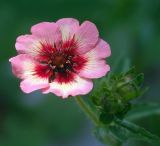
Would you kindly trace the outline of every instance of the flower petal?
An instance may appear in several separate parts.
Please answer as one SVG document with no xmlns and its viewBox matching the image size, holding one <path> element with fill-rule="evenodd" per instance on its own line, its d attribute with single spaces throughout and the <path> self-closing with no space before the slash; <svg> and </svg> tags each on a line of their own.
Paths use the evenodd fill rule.
<svg viewBox="0 0 160 146">
<path fill-rule="evenodd" d="M 60 27 L 62 34 L 62 40 L 65 41 L 73 37 L 73 36 L 78 29 L 79 28 L 79 24 L 78 20 L 71 18 L 65 18 L 61 19 L 56 22 Z"/>
<path fill-rule="evenodd" d="M 42 22 L 37 24 L 33 26 L 32 26 L 31 30 L 32 34 L 41 38 L 43 42 L 44 41 L 47 42 L 51 44 L 53 44 L 61 41 L 61 34 L 59 26 L 55 23 L 51 22 L 53 23 L 47 22 Z"/>
<path fill-rule="evenodd" d="M 110 69 L 109 65 L 106 64 L 105 60 L 97 58 L 96 54 L 95 54 L 94 50 L 91 50 L 91 51 L 87 53 L 83 56 L 85 56 L 86 59 L 87 57 L 87 61 L 82 69 L 80 70 L 79 75 L 79 76 L 87 78 L 99 78 L 105 76 L 106 74 Z"/>
<path fill-rule="evenodd" d="M 31 35 L 22 35 L 17 38 L 15 46 L 17 51 L 18 51 L 18 53 L 34 54 L 36 53 L 37 55 L 39 48 L 40 50 L 40 39 L 38 37 Z"/>
<path fill-rule="evenodd" d="M 99 34 L 99 33 L 95 25 L 92 23 L 88 21 L 85 21 L 85 22 L 81 24 L 80 28 L 78 30 L 75 35 L 75 38 L 78 44 L 78 48 L 77 49 L 79 50 L 76 50 L 80 53 L 82 53 L 82 54 L 87 52 L 91 50 L 96 44 L 98 40 Z"/>
<path fill-rule="evenodd" d="M 23 92 L 27 93 L 31 93 L 31 92 L 36 90 L 45 88 L 49 87 L 49 84 L 47 79 L 35 77 L 32 76 L 32 77 L 25 79 L 20 83 L 20 86 Z"/>
<path fill-rule="evenodd" d="M 88 93 L 92 90 L 93 86 L 93 84 L 91 80 L 82 78 L 78 76 L 76 76 L 74 81 L 67 83 L 52 82 L 50 85 L 50 88 L 46 89 L 43 93 L 46 93 L 44 94 L 51 92 L 57 95 L 58 96 L 62 96 L 62 98 L 67 98 L 69 96 L 83 95 Z"/>
<path fill-rule="evenodd" d="M 91 55 L 94 55 L 96 59 L 97 58 L 98 59 L 99 57 L 99 59 L 108 57 L 112 54 L 111 53 L 110 47 L 108 43 L 101 39 L 100 39 L 95 47 L 96 48 L 94 48 L 89 52 L 93 54 Z"/>
<path fill-rule="evenodd" d="M 35 90 L 48 87 L 49 85 L 47 78 L 41 78 L 37 76 L 35 76 L 35 67 L 37 62 L 30 56 L 26 54 L 21 54 L 17 56 L 10 59 L 9 61 L 11 62 L 12 66 L 12 71 L 14 75 L 22 79 L 24 79 L 21 83 L 20 88 L 21 86 L 21 88 L 25 93 L 29 93 Z"/>
<path fill-rule="evenodd" d="M 12 66 L 12 70 L 13 74 L 19 78 L 23 79 L 31 75 L 32 75 L 34 69 L 35 63 L 35 62 L 32 57 L 26 54 L 22 54 L 18 55 L 8 60 L 10 61 Z"/>
</svg>

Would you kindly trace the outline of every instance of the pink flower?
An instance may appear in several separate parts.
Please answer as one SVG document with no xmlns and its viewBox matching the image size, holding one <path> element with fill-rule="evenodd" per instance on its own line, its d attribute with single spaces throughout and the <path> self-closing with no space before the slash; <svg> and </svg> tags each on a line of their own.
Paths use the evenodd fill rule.
<svg viewBox="0 0 160 146">
<path fill-rule="evenodd" d="M 34 25 L 31 29 L 32 34 L 19 36 L 16 41 L 15 47 L 19 54 L 9 60 L 11 62 L 13 74 L 23 80 L 20 84 L 21 89 L 26 93 L 29 93 L 36 90 L 41 89 L 43 93 L 47 93 L 51 92 L 63 98 L 67 98 L 69 96 L 83 95 L 88 93 L 93 89 L 93 84 L 91 79 L 98 78 L 105 76 L 110 69 L 109 65 L 105 64 L 105 58 L 111 55 L 110 46 L 103 40 L 99 38 L 99 34 L 97 28 L 92 22 L 86 21 L 79 25 L 79 22 L 75 19 L 69 18 L 65 18 L 57 21 L 56 23 L 52 22 L 44 22 Z"/>
</svg>

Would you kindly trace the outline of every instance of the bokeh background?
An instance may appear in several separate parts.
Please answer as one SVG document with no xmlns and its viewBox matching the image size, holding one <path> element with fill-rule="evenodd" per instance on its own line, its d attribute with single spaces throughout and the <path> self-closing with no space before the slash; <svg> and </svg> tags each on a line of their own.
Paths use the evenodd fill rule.
<svg viewBox="0 0 160 146">
<path fill-rule="evenodd" d="M 90 146 L 104 146 L 96 140 L 91 131 L 92 125 L 80 109 L 72 98 L 66 100 L 62 100 L 52 94 L 43 95 L 39 92 L 35 92 L 27 95 L 22 92 L 19 87 L 19 80 L 14 77 L 11 72 L 11 67 L 8 61 L 9 58 L 16 55 L 16 51 L 14 46 L 17 36 L 29 33 L 31 26 L 42 21 L 55 21 L 58 19 L 66 17 L 72 17 L 76 18 L 82 22 L 85 20 L 89 20 L 95 23 L 99 30 L 101 37 L 109 42 L 112 50 L 112 55 L 108 60 L 108 62 L 111 66 L 112 72 L 119 72 L 124 71 L 130 66 L 134 65 L 139 72 L 144 72 L 145 76 L 145 84 L 150 87 L 149 91 L 138 102 L 149 101 L 160 102 L 160 17 L 160 0 L 9 0 L 0 0 L 0 146 Z M 137 122 L 154 133 L 160 135 L 160 128 L 159 124 L 160 120 L 160 116 L 154 115 L 141 120 Z M 131 142 L 128 144 L 124 144 L 130 146 L 135 144 Z M 139 143 L 140 146 L 144 144 Z"/>
</svg>

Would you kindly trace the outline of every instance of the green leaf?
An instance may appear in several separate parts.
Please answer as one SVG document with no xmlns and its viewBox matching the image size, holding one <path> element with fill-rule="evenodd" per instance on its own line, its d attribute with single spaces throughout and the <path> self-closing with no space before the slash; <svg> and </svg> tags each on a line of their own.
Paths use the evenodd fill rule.
<svg viewBox="0 0 160 146">
<path fill-rule="evenodd" d="M 94 133 L 97 139 L 103 143 L 108 145 L 111 146 L 121 146 L 122 143 L 118 140 L 117 139 L 112 133 L 109 129 L 108 126 L 102 125 L 100 125 L 96 127 L 95 126 Z"/>
<path fill-rule="evenodd" d="M 115 119 L 115 124 L 112 124 L 109 128 L 110 130 L 117 139 L 122 142 L 131 139 L 146 141 L 147 142 L 156 144 L 160 144 L 160 138 L 157 136 L 153 134 L 141 127 L 135 124 L 131 123 L 127 121 L 123 121 L 118 119 Z"/>
<path fill-rule="evenodd" d="M 96 136 L 102 143 L 109 144 L 112 146 L 116 145 L 120 146 L 127 142 L 128 140 L 132 140 L 143 141 L 153 144 L 160 144 L 160 138 L 157 136 L 148 131 L 141 127 L 135 124 L 131 123 L 127 121 L 123 121 L 119 119 L 115 119 L 114 122 L 113 122 L 109 125 L 108 126 L 104 125 L 103 124 L 96 127 L 94 132 Z"/>
<path fill-rule="evenodd" d="M 134 120 L 143 118 L 151 115 L 155 115 L 160 114 L 160 104 L 158 103 L 143 103 L 145 104 L 140 104 L 133 106 L 132 110 L 131 111 L 127 113 L 126 118 L 126 119 L 130 120 Z"/>
<path fill-rule="evenodd" d="M 121 142 L 124 142 L 130 138 L 133 138 L 134 134 L 131 133 L 131 132 L 124 128 L 116 124 L 112 124 L 114 125 L 110 125 L 109 128 L 112 133 L 117 140 Z"/>
</svg>

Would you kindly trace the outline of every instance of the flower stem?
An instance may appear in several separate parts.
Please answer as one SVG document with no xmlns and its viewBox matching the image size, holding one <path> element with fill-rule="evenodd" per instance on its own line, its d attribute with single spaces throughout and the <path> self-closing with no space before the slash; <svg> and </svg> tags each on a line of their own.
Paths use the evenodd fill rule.
<svg viewBox="0 0 160 146">
<path fill-rule="evenodd" d="M 84 101 L 80 96 L 76 96 L 75 99 L 77 103 L 80 107 L 88 116 L 96 126 L 99 124 L 99 120 L 98 119 L 91 109 Z"/>
<path fill-rule="evenodd" d="M 139 138 L 141 135 L 141 139 L 143 136 L 143 139 L 147 141 L 152 143 L 156 143 L 160 144 L 160 137 L 157 137 L 159 136 L 153 134 L 141 127 L 137 125 L 124 120 L 115 119 L 115 122 L 119 125 L 127 129 L 133 133 L 137 134 L 138 136 L 139 134 Z"/>
</svg>

